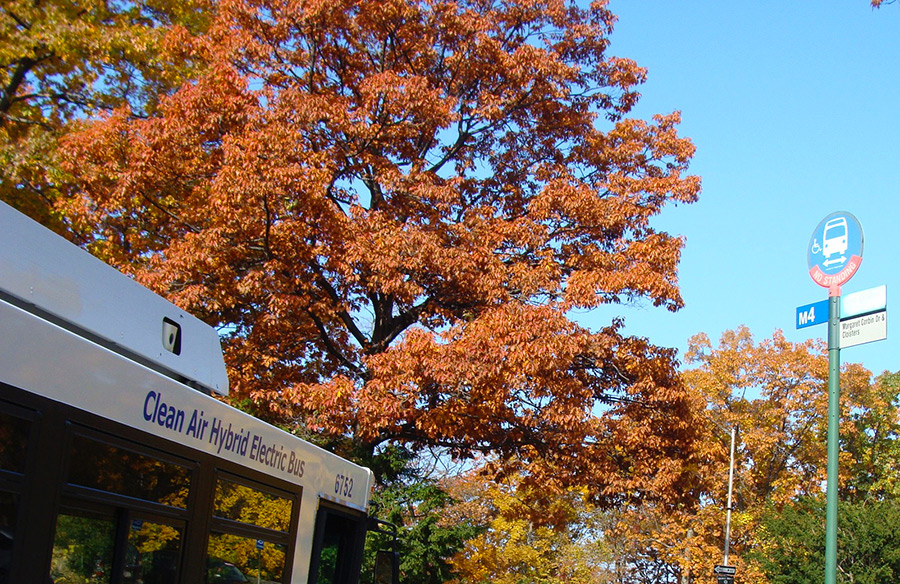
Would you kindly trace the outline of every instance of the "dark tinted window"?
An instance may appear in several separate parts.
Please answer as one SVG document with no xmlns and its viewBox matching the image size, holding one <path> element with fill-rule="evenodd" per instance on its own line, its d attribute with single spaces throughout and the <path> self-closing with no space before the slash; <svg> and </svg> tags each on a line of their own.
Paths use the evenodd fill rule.
<svg viewBox="0 0 900 584">
<path fill-rule="evenodd" d="M 72 582 L 96 584 L 105 584 L 111 581 L 116 525 L 112 518 L 59 514 L 57 521 L 51 568 L 51 579 L 55 582 Z"/>
<path fill-rule="evenodd" d="M 123 582 L 139 584 L 170 584 L 176 582 L 181 548 L 182 530 L 177 527 L 147 520 L 134 519 L 130 522 L 125 559 Z"/>
<path fill-rule="evenodd" d="M 0 492 L 0 584 L 7 584 L 9 581 L 9 576 L 12 566 L 12 555 L 13 549 L 15 528 L 19 506 L 18 496 L 11 493 Z"/>
<path fill-rule="evenodd" d="M 310 575 L 310 584 L 348 584 L 356 581 L 354 575 L 358 573 L 360 563 L 364 535 L 362 519 L 332 510 L 326 507 L 319 510 L 317 522 L 313 570 Z"/>
<path fill-rule="evenodd" d="M 72 454 L 69 472 L 69 483 L 180 508 L 186 508 L 190 479 L 190 469 L 140 453 L 82 436 L 76 435 L 73 440 Z"/>
<path fill-rule="evenodd" d="M 29 421 L 4 413 L 0 411 L 0 469 L 24 474 L 25 464 L 25 457 L 30 425 Z"/>
<path fill-rule="evenodd" d="M 109 582 L 121 582 L 125 584 L 172 584 L 177 581 L 181 550 L 183 528 L 150 520 L 130 519 L 120 512 L 113 516 L 75 512 L 58 515 L 54 542 L 51 570 L 51 577 L 54 582 L 89 584 L 103 584 Z M 115 560 L 117 548 L 120 559 L 117 564 Z M 121 523 L 126 523 L 126 529 L 122 529 Z"/>
</svg>

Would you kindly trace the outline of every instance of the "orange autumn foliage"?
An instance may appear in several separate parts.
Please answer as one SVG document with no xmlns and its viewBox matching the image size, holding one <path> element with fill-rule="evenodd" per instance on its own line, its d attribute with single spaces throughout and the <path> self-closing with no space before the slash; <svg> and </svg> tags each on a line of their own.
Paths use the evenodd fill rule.
<svg viewBox="0 0 900 584">
<path fill-rule="evenodd" d="M 622 334 L 620 321 L 593 332 L 572 322 L 569 311 L 637 300 L 675 311 L 682 305 L 676 274 L 683 239 L 654 229 L 650 221 L 668 205 L 695 201 L 700 181 L 686 172 L 694 147 L 677 133 L 678 113 L 658 116 L 650 122 L 626 118 L 646 73 L 633 62 L 607 54 L 614 16 L 601 1 L 586 7 L 561 0 L 478 1 L 222 0 L 207 35 L 191 45 L 192 57 L 208 62 L 204 75 L 161 100 L 158 115 L 136 120 L 122 112 L 87 124 L 66 143 L 67 167 L 82 189 L 60 209 L 96 254 L 223 330 L 234 395 L 252 399 L 267 415 L 373 447 L 387 441 L 446 448 L 463 457 L 486 452 L 504 473 L 519 469 L 541 486 L 585 484 L 607 502 L 646 497 L 679 498 L 691 489 L 683 461 L 694 435 L 690 405 L 675 373 L 674 352 Z"/>
</svg>

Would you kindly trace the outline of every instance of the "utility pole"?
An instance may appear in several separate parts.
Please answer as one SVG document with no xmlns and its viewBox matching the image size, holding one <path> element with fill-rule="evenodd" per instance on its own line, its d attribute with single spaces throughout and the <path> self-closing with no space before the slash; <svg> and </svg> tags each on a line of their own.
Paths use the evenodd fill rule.
<svg viewBox="0 0 900 584">
<path fill-rule="evenodd" d="M 728 484 L 728 489 L 726 515 L 726 525 L 724 551 L 723 565 L 728 566 L 730 546 L 731 524 L 731 515 L 733 507 L 733 483 L 734 469 L 735 447 L 737 427 L 733 427 L 731 431 L 730 456 Z"/>
<path fill-rule="evenodd" d="M 733 486 L 734 468 L 735 448 L 737 432 L 737 427 L 732 427 L 731 433 L 727 504 L 726 511 L 726 522 L 723 564 L 714 566 L 714 572 L 717 584 L 734 584 L 734 580 L 736 572 L 736 568 L 729 565 L 730 537 L 731 527 L 731 514 L 733 506 Z"/>
</svg>

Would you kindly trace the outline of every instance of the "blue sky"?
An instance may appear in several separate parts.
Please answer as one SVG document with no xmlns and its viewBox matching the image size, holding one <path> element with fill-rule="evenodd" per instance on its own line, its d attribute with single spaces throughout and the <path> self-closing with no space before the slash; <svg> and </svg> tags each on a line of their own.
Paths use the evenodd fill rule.
<svg viewBox="0 0 900 584">
<path fill-rule="evenodd" d="M 642 98 L 632 117 L 648 118 L 655 113 L 682 112 L 681 134 L 691 138 L 698 149 L 690 170 L 703 178 L 703 192 L 697 204 L 666 208 L 654 226 L 687 237 L 679 276 L 686 307 L 674 314 L 645 305 L 608 308 L 580 317 L 588 325 L 606 324 L 614 313 L 626 317 L 626 332 L 684 351 L 689 336 L 705 331 L 716 344 L 723 331 L 747 324 L 759 342 L 781 328 L 792 342 L 826 335 L 826 325 L 795 330 L 795 307 L 828 298 L 827 292 L 809 277 L 806 252 L 813 230 L 826 215 L 839 210 L 854 213 L 864 230 L 865 242 L 862 266 L 842 290 L 844 295 L 883 284 L 887 286 L 889 339 L 842 350 L 842 362 L 860 362 L 875 373 L 900 370 L 900 308 L 891 309 L 900 289 L 900 3 L 873 10 L 866 0 L 760 0 L 736 3 L 711 0 L 612 0 L 610 7 L 619 17 L 612 39 L 611 54 L 635 60 L 649 70 L 649 81 L 641 88 Z"/>
</svg>

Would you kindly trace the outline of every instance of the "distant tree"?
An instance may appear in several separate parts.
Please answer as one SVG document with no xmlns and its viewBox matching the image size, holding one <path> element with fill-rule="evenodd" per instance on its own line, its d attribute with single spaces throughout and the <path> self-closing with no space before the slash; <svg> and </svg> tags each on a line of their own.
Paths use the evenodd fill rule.
<svg viewBox="0 0 900 584">
<path fill-rule="evenodd" d="M 613 505 L 634 498 L 680 499 L 691 493 L 690 475 L 681 463 L 695 432 L 687 397 L 676 376 L 674 352 L 622 334 L 620 320 L 591 332 L 569 318 L 573 310 L 639 300 L 675 311 L 682 305 L 676 279 L 682 239 L 654 229 L 650 221 L 669 204 L 693 202 L 699 193 L 699 179 L 686 173 L 694 146 L 677 134 L 678 114 L 658 116 L 650 123 L 626 118 L 646 73 L 633 62 L 606 54 L 614 15 L 601 3 L 398 0 L 368 1 L 222 0 L 207 35 L 193 43 L 194 54 L 208 63 L 202 76 L 161 100 L 155 115 L 138 120 L 123 112 L 88 124 L 67 143 L 68 166 L 82 190 L 61 209 L 94 253 L 223 330 L 234 395 L 252 398 L 265 415 L 351 441 L 371 453 L 391 443 L 446 448 L 450 456 L 489 455 L 499 473 L 522 472 L 536 496 L 553 497 L 550 486 L 589 485 L 595 497 Z"/>
<path fill-rule="evenodd" d="M 517 584 L 526 582 L 536 584 L 595 584 L 614 581 L 607 552 L 602 538 L 605 514 L 587 501 L 587 489 L 573 489 L 561 494 L 538 512 L 545 515 L 536 521 L 536 510 L 528 505 L 529 497 L 515 478 L 501 484 L 488 482 L 476 474 L 458 478 L 451 487 L 451 491 L 461 495 L 462 502 L 447 512 L 450 521 L 462 516 L 467 522 L 479 516 L 485 527 L 478 535 L 465 542 L 465 546 L 450 560 L 454 576 L 450 584 Z"/>
<path fill-rule="evenodd" d="M 706 335 L 696 335 L 689 343 L 687 362 L 694 367 L 684 373 L 684 381 L 707 400 L 708 431 L 719 447 L 719 468 L 709 470 L 720 475 L 727 466 L 730 429 L 740 427 L 738 450 L 741 464 L 748 468 L 740 474 L 741 486 L 738 492 L 742 506 L 768 500 L 784 502 L 802 494 L 818 491 L 824 476 L 825 444 L 828 368 L 824 344 L 820 341 L 788 342 L 781 331 L 757 344 L 746 326 L 733 331 L 725 331 L 715 349 Z M 845 385 L 843 406 L 846 413 L 850 393 Z M 723 485 L 717 489 L 721 497 Z"/>
<path fill-rule="evenodd" d="M 723 561 L 731 428 L 739 427 L 729 563 L 739 567 L 741 583 L 765 584 L 766 580 L 759 566 L 745 560 L 744 553 L 758 544 L 756 528 L 761 510 L 768 501 L 790 502 L 796 495 L 819 489 L 824 471 L 818 467 L 824 456 L 824 442 L 819 439 L 824 417 L 823 387 L 827 385 L 827 365 L 819 343 L 789 343 L 780 332 L 757 344 L 746 326 L 724 333 L 716 347 L 704 333 L 690 339 L 682 381 L 694 397 L 702 439 L 696 440 L 690 460 L 699 484 L 696 506 L 673 510 L 649 504 L 622 510 L 609 534 L 621 560 L 621 582 L 647 584 L 692 582 L 713 584 L 713 567 Z"/>
<path fill-rule="evenodd" d="M 714 349 L 705 334 L 691 339 L 687 360 L 696 367 L 684 372 L 685 383 L 706 398 L 710 432 L 724 448 L 728 431 L 733 427 L 740 427 L 739 456 L 746 470 L 741 476 L 742 485 L 738 494 L 747 504 L 769 500 L 780 504 L 801 496 L 819 493 L 825 477 L 827 422 L 827 392 L 828 378 L 827 349 L 822 341 L 812 340 L 801 343 L 790 343 L 779 330 L 770 338 L 756 344 L 749 330 L 741 328 L 723 333 L 718 347 Z M 858 500 L 892 493 L 896 487 L 897 439 L 900 435 L 900 376 L 886 372 L 876 378 L 860 364 L 846 363 L 841 368 L 840 494 L 842 498 Z"/>
<path fill-rule="evenodd" d="M 821 497 L 826 470 L 828 376 L 827 349 L 821 341 L 788 342 L 781 331 L 757 343 L 747 327 L 724 332 L 716 347 L 702 334 L 690 339 L 683 381 L 705 410 L 703 428 L 705 439 L 697 440 L 694 459 L 702 493 L 699 506 L 679 514 L 645 508 L 635 519 L 623 515 L 622 525 L 631 527 L 631 543 L 638 547 L 642 541 L 646 552 L 632 552 L 637 557 L 646 557 L 687 572 L 699 582 L 712 582 L 712 567 L 722 560 L 731 428 L 738 427 L 730 560 L 742 570 L 741 582 L 767 582 L 767 573 L 757 561 L 771 543 L 760 524 L 771 509 L 794 509 L 798 501 Z M 888 500 L 896 496 L 897 483 L 900 388 L 897 374 L 885 373 L 875 379 L 870 372 L 858 364 L 848 363 L 841 370 L 840 498 L 847 503 Z"/>
<path fill-rule="evenodd" d="M 883 501 L 839 502 L 837 577 L 841 584 L 894 584 L 900 575 L 900 500 L 892 499 Z M 825 505 L 823 497 L 801 499 L 781 507 L 769 507 L 763 517 L 761 539 L 765 543 L 748 555 L 762 566 L 771 584 L 819 584 L 824 574 Z"/>
<path fill-rule="evenodd" d="M 212 5 L 204 0 L 162 0 L 110 2 L 105 0 L 4 0 L 0 13 L 0 190 L 0 199 L 52 225 L 53 203 L 60 194 L 62 176 L 57 167 L 57 143 L 71 121 L 125 106 L 135 115 L 146 115 L 154 110 L 159 99 L 183 81 L 193 65 L 185 44 L 192 34 L 205 29 Z"/>
<path fill-rule="evenodd" d="M 871 383 L 864 382 L 868 376 L 868 371 L 856 369 L 856 376 L 864 378 L 855 383 L 845 379 L 849 370 L 842 374 L 842 388 L 857 391 L 848 396 L 851 403 L 841 431 L 841 449 L 845 456 L 841 458 L 841 464 L 846 466 L 847 480 L 842 484 L 841 497 L 846 500 L 856 501 L 900 498 L 900 474 L 897 470 L 900 466 L 900 373 L 883 372 Z"/>
</svg>

